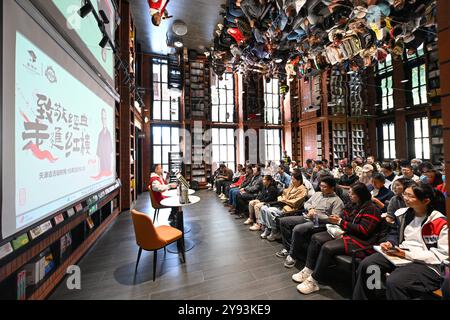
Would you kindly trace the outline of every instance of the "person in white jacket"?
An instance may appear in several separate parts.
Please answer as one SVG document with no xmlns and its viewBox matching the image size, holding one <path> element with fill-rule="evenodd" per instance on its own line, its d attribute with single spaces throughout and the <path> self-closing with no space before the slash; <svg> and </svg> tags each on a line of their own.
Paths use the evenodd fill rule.
<svg viewBox="0 0 450 320">
<path fill-rule="evenodd" d="M 373 270 L 377 269 L 383 273 L 390 273 L 386 281 L 386 296 L 388 300 L 408 300 L 425 296 L 440 288 L 441 277 L 440 272 L 440 266 L 448 257 L 448 231 L 447 220 L 444 214 L 445 206 L 443 195 L 428 185 L 422 184 L 416 186 L 408 187 L 403 194 L 407 208 L 398 209 L 395 213 L 396 219 L 396 226 L 388 237 L 388 241 L 381 243 L 380 247 L 385 254 L 402 258 L 411 261 L 398 268 L 381 253 L 374 254 L 363 260 L 359 267 L 356 285 L 353 294 L 353 299 L 357 300 L 374 298 L 376 291 L 369 278 L 373 274 Z"/>
</svg>

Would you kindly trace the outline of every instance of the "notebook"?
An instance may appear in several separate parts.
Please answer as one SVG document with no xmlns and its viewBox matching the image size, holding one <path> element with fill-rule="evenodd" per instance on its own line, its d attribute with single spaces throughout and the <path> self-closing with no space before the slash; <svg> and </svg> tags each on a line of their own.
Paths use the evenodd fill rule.
<svg viewBox="0 0 450 320">
<path fill-rule="evenodd" d="M 383 252 L 382 248 L 379 246 L 373 246 L 373 249 L 378 252 L 380 253 L 393 264 L 398 267 L 398 266 L 402 266 L 413 262 L 413 261 L 401 258 L 400 257 L 387 255 L 387 254 Z"/>
</svg>

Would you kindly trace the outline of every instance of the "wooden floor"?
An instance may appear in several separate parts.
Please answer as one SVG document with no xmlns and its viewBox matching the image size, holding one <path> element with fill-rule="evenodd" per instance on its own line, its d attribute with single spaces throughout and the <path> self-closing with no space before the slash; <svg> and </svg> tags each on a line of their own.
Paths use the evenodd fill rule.
<svg viewBox="0 0 450 320">
<path fill-rule="evenodd" d="M 334 283 L 330 286 L 321 285 L 322 290 L 306 297 L 297 292 L 295 283 L 290 278 L 298 269 L 287 269 L 283 267 L 283 260 L 275 256 L 275 252 L 281 249 L 282 245 L 277 242 L 270 242 L 259 237 L 260 232 L 251 232 L 243 224 L 243 220 L 235 220 L 224 207 L 212 191 L 200 191 L 201 202 L 184 210 L 185 222 L 192 230 L 185 237 L 195 242 L 196 246 L 191 251 L 187 252 L 185 264 L 181 264 L 177 255 L 168 253 L 164 259 L 163 249 L 158 254 L 157 280 L 152 282 L 152 253 L 143 252 L 137 275 L 134 280 L 134 269 L 138 250 L 135 240 L 131 218 L 129 212 L 124 212 L 79 263 L 82 275 L 81 290 L 69 291 L 64 280 L 55 291 L 50 299 L 181 299 L 218 299 L 257 300 L 276 299 L 280 300 L 293 299 L 315 299 L 319 300 L 332 299 L 348 299 L 350 294 L 347 283 Z M 139 197 L 136 206 L 138 210 L 149 213 L 153 212 L 150 206 L 148 192 Z M 169 212 L 161 211 L 160 220 L 166 223 Z"/>
</svg>

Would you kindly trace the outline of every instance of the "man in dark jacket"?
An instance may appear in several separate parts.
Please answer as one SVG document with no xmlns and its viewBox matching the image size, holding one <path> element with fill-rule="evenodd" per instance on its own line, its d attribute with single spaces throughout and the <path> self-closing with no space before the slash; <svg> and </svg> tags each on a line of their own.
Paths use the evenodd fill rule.
<svg viewBox="0 0 450 320">
<path fill-rule="evenodd" d="M 247 187 L 241 188 L 240 193 L 237 194 L 236 201 L 236 210 L 235 212 L 237 215 L 236 219 L 244 218 L 244 212 L 247 212 L 248 208 L 249 201 L 256 199 L 258 193 L 262 190 L 263 186 L 263 181 L 262 183 L 263 178 L 261 174 L 261 167 L 257 165 L 254 169 L 254 173 L 251 181 Z"/>
</svg>

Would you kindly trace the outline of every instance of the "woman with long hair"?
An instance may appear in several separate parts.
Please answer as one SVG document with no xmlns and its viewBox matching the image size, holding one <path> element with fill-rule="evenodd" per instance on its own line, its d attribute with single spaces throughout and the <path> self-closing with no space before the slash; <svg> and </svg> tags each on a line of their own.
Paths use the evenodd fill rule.
<svg viewBox="0 0 450 320">
<path fill-rule="evenodd" d="M 355 183 L 350 190 L 350 199 L 355 206 L 349 211 L 344 210 L 344 216 L 330 215 L 328 223 L 334 226 L 327 225 L 327 231 L 314 234 L 309 245 L 305 268 L 298 273 L 292 276 L 293 280 L 300 283 L 297 287 L 298 291 L 304 294 L 309 294 L 319 290 L 318 281 L 322 279 L 327 272 L 327 268 L 331 265 L 335 256 L 340 255 L 351 255 L 352 250 L 365 248 L 376 243 L 377 239 L 377 234 L 380 228 L 381 216 L 379 208 L 371 202 L 372 196 L 367 187 L 362 183 Z M 374 251 L 370 249 L 359 253 L 360 258 L 373 253 Z"/>
<path fill-rule="evenodd" d="M 359 267 L 357 281 L 353 295 L 353 299 L 371 299 L 376 297 L 377 290 L 368 287 L 368 278 L 371 274 L 368 269 L 374 270 L 374 266 L 381 274 L 390 273 L 386 281 L 386 296 L 388 300 L 408 300 L 424 296 L 440 288 L 440 264 L 448 258 L 448 233 L 447 220 L 444 214 L 445 210 L 444 196 L 429 185 L 421 183 L 420 185 L 408 187 L 404 193 L 404 199 L 407 206 L 396 211 L 396 226 L 388 237 L 388 240 L 380 245 L 385 255 L 399 257 L 410 262 L 398 268 L 381 253 L 374 254 L 363 260 Z"/>
</svg>

